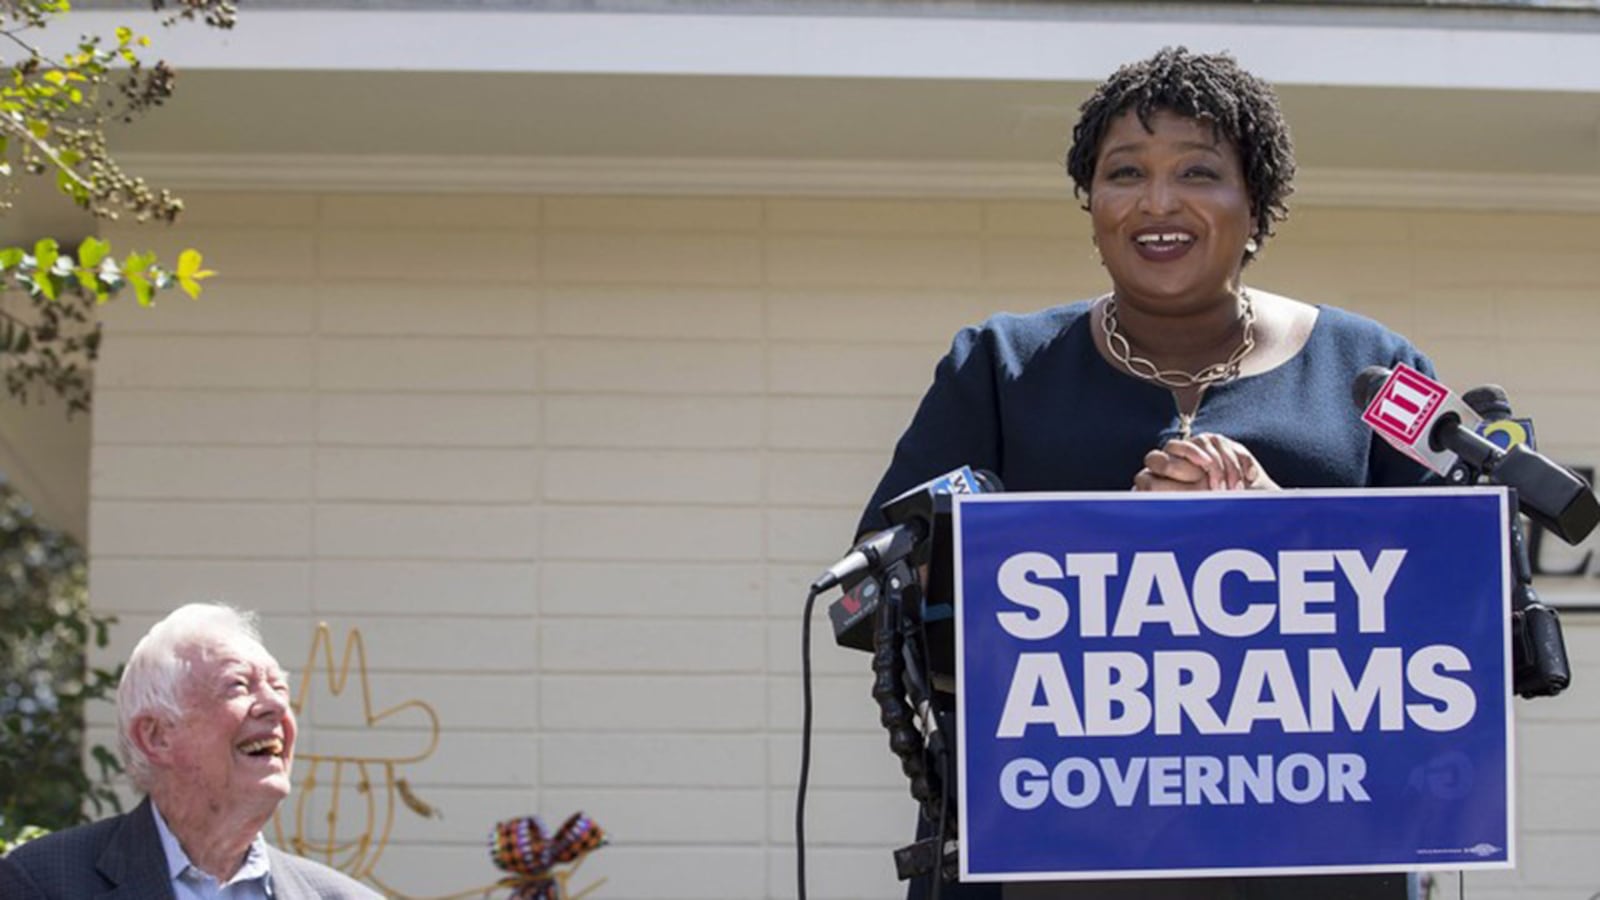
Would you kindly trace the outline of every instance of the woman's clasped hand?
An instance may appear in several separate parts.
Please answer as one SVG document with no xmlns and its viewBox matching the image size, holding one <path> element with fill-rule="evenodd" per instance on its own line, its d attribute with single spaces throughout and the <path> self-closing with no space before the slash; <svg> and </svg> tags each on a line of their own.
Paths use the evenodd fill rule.
<svg viewBox="0 0 1600 900">
<path fill-rule="evenodd" d="M 1272 489 L 1279 488 L 1245 446 L 1220 434 L 1201 433 L 1186 439 L 1174 439 L 1144 456 L 1144 466 L 1134 478 L 1134 491 L 1186 491 L 1209 490 Z"/>
</svg>

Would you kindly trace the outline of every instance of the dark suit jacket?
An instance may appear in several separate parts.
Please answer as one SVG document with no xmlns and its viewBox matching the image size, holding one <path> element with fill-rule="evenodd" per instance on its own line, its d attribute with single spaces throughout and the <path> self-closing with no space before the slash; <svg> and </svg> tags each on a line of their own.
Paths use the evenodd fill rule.
<svg viewBox="0 0 1600 900">
<path fill-rule="evenodd" d="M 0 900 L 43 900 L 44 895 L 20 867 L 13 863 L 6 857 L 0 857 Z"/>
<path fill-rule="evenodd" d="M 148 797 L 133 812 L 48 835 L 18 847 L 6 858 L 24 872 L 47 900 L 173 900 L 167 864 Z M 337 871 L 310 860 L 267 847 L 275 900 L 377 900 L 381 895 Z"/>
</svg>

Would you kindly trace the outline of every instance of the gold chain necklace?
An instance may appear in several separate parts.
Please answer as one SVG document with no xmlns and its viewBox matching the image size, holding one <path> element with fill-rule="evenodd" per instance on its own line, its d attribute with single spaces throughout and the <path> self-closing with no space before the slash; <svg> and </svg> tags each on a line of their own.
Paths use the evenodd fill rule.
<svg viewBox="0 0 1600 900">
<path fill-rule="evenodd" d="M 1192 388 L 1204 389 L 1210 385 L 1230 381 L 1239 376 L 1242 362 L 1255 348 L 1254 324 L 1255 318 L 1252 299 L 1248 292 L 1240 289 L 1243 302 L 1241 342 L 1225 361 L 1209 365 L 1195 372 L 1159 368 L 1150 360 L 1132 354 L 1130 342 L 1119 332 L 1115 296 L 1108 296 L 1101 308 L 1101 320 L 1109 354 L 1134 377 L 1165 386 L 1174 391 Z M 1194 413 L 1184 413 L 1179 403 L 1180 438 L 1188 439 L 1198 407 Z M 1174 393 L 1175 404 L 1178 396 Z"/>
</svg>

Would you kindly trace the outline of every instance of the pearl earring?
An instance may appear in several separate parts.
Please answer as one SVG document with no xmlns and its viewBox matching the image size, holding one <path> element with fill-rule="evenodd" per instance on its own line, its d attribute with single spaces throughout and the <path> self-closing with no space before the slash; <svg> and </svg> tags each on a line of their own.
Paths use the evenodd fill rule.
<svg viewBox="0 0 1600 900">
<path fill-rule="evenodd" d="M 1247 255 L 1255 255 L 1258 251 L 1259 245 L 1256 239 L 1252 237 L 1246 241 L 1244 248 Z"/>
</svg>

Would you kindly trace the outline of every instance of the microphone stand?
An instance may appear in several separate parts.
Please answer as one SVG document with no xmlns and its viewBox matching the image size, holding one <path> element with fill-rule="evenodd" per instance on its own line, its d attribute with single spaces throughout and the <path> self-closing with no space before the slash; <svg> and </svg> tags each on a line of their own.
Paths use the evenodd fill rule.
<svg viewBox="0 0 1600 900">
<path fill-rule="evenodd" d="M 888 730 L 890 749 L 900 761 L 924 820 L 938 828 L 934 835 L 894 852 L 898 877 L 903 880 L 939 869 L 943 878 L 955 878 L 955 861 L 944 833 L 948 824 L 948 793 L 944 790 L 949 749 L 935 716 L 932 693 L 927 680 L 922 613 L 923 591 L 907 559 L 898 559 L 883 571 L 880 604 L 876 612 L 872 664 L 874 679 L 872 694 L 880 709 L 880 723 Z"/>
<path fill-rule="evenodd" d="M 1509 530 L 1508 563 L 1512 578 L 1510 615 L 1513 693 L 1525 699 L 1558 695 L 1570 685 L 1570 669 L 1561 625 L 1557 611 L 1543 604 L 1534 586 L 1527 539 L 1521 519 L 1519 498 L 1515 486 L 1504 485 L 1510 494 L 1508 506 Z M 1450 482 L 1463 484 L 1498 483 L 1492 472 L 1464 460 L 1450 474 Z"/>
<path fill-rule="evenodd" d="M 1543 604 L 1534 588 L 1526 538 L 1519 513 L 1515 489 L 1511 489 L 1512 496 L 1508 514 L 1510 519 L 1510 561 L 1512 578 L 1511 618 L 1513 665 L 1513 690 L 1519 697 L 1528 698 L 1558 695 L 1570 685 L 1570 670 L 1558 612 Z"/>
<path fill-rule="evenodd" d="M 1521 484 L 1540 496 L 1528 507 L 1530 516 L 1573 545 L 1586 538 L 1598 518 L 1592 489 L 1581 477 L 1544 459 L 1527 444 L 1515 444 L 1505 454 L 1488 441 L 1476 441 L 1483 453 L 1464 455 L 1462 463 L 1448 474 L 1451 482 L 1469 484 L 1484 480 L 1509 487 L 1509 565 L 1512 578 L 1511 623 L 1513 692 L 1523 698 L 1558 695 L 1570 685 L 1570 670 L 1558 612 L 1542 603 L 1533 586 L 1529 546 L 1519 511 L 1524 505 L 1514 484 Z M 1511 419 L 1512 412 L 1504 391 L 1497 385 L 1485 385 L 1466 392 L 1462 400 L 1489 424 Z"/>
</svg>

